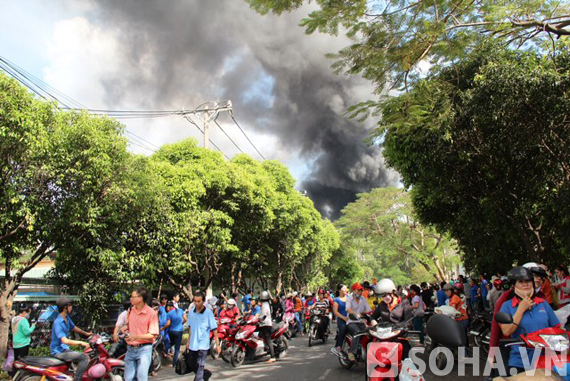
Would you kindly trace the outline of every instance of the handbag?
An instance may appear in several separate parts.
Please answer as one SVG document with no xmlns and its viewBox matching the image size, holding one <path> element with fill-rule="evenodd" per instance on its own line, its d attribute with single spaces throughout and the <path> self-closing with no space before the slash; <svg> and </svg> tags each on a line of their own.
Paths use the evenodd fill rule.
<svg viewBox="0 0 570 381">
<path fill-rule="evenodd" d="M 9 348 L 7 354 L 5 363 L 3 367 L 4 370 L 9 373 L 13 371 L 14 356 L 14 352 L 13 348 Z"/>
<path fill-rule="evenodd" d="M 191 372 L 192 371 L 188 363 L 189 362 L 190 352 L 186 349 L 181 355 L 178 360 L 176 364 L 175 371 L 176 374 L 180 375 L 184 375 Z"/>
</svg>

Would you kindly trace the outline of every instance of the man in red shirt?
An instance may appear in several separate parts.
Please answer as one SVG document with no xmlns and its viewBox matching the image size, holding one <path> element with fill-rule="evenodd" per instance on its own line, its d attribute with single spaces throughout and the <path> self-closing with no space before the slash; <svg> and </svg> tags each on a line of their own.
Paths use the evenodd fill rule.
<svg viewBox="0 0 570 381">
<path fill-rule="evenodd" d="M 125 357 L 125 381 L 133 381 L 135 378 L 139 381 L 148 381 L 148 372 L 152 359 L 152 345 L 155 339 L 159 334 L 159 329 L 158 314 L 151 307 L 147 305 L 148 291 L 141 287 L 132 292 L 131 299 L 132 306 L 129 310 L 127 320 L 127 327 L 128 331 L 125 337 L 125 340 L 128 346 L 127 353 Z"/>
</svg>

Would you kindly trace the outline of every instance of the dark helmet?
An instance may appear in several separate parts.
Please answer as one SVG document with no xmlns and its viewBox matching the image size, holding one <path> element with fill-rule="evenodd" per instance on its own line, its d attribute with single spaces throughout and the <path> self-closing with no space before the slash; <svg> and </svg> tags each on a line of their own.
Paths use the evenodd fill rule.
<svg viewBox="0 0 570 381">
<path fill-rule="evenodd" d="M 65 307 L 73 303 L 72 302 L 68 297 L 63 296 L 57 299 L 59 300 L 56 301 L 56 305 L 58 309 L 59 312 L 62 312 Z"/>
<path fill-rule="evenodd" d="M 530 269 L 532 273 L 539 276 L 543 278 L 547 278 L 548 276 L 546 270 L 540 267 L 532 267 Z"/>
<path fill-rule="evenodd" d="M 509 271 L 508 276 L 509 282 L 514 285 L 517 281 L 534 281 L 534 277 L 532 271 L 526 267 L 520 266 L 516 267 Z"/>
</svg>

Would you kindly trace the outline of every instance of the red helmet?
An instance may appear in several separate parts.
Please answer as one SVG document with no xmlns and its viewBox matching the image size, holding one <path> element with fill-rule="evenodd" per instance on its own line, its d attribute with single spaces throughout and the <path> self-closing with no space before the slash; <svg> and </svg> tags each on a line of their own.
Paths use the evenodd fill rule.
<svg viewBox="0 0 570 381">
<path fill-rule="evenodd" d="M 363 286 L 358 282 L 357 282 L 353 284 L 351 288 L 354 291 L 359 290 L 363 290 Z"/>
<path fill-rule="evenodd" d="M 319 295 L 322 294 L 324 295 L 325 294 L 325 290 L 321 288 L 321 289 L 318 290 L 318 293 Z"/>
<path fill-rule="evenodd" d="M 496 279 L 493 283 L 493 287 L 497 288 L 498 289 L 502 288 L 502 285 L 503 283 L 501 279 Z"/>
</svg>

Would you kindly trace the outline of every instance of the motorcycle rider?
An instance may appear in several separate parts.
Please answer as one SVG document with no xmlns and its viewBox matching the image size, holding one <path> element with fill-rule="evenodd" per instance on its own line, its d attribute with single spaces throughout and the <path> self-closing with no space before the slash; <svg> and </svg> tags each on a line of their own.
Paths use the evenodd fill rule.
<svg viewBox="0 0 570 381">
<path fill-rule="evenodd" d="M 371 309 L 368 303 L 362 296 L 363 288 L 360 283 L 354 283 L 351 288 L 353 292 L 351 296 L 348 299 L 346 305 L 346 309 L 348 313 L 347 332 L 353 336 L 365 328 L 365 324 L 360 320 L 353 320 L 350 316 L 351 314 L 359 316 L 362 314 L 370 312 Z M 348 361 L 355 362 L 359 344 L 358 338 L 351 341 L 351 347 L 348 354 Z"/>
<path fill-rule="evenodd" d="M 456 319 L 460 325 L 464 329 L 466 336 L 468 331 L 469 319 L 467 311 L 466 301 L 462 300 L 458 294 L 458 290 L 454 289 L 456 288 L 450 284 L 448 284 L 443 287 L 445 292 L 448 297 L 448 306 L 455 308 L 462 315 Z M 467 346 L 469 346 L 469 342 L 467 340 Z"/>
<path fill-rule="evenodd" d="M 227 301 L 226 308 L 221 311 L 219 315 L 220 318 L 229 318 L 233 320 L 233 321 L 237 320 L 240 316 L 240 312 L 238 307 L 236 305 L 236 301 L 232 298 Z"/>
<path fill-rule="evenodd" d="M 271 339 L 272 321 L 271 316 L 270 295 L 268 291 L 262 291 L 259 299 L 261 303 L 260 316 L 260 320 L 259 324 L 260 326 L 259 333 L 263 340 L 265 345 L 269 350 L 270 355 L 270 359 L 265 362 L 268 363 L 276 362 L 274 350 L 273 343 Z"/>
<path fill-rule="evenodd" d="M 385 278 L 380 281 L 376 286 L 376 290 L 382 300 L 375 309 L 371 317 L 374 320 L 381 319 L 382 322 L 397 324 L 403 323 L 409 321 L 412 317 L 412 308 L 407 298 L 400 298 L 396 293 L 396 287 L 394 283 L 391 279 Z"/>
<path fill-rule="evenodd" d="M 87 369 L 89 365 L 89 358 L 81 352 L 70 351 L 70 345 L 81 346 L 88 348 L 90 347 L 89 343 L 69 339 L 70 332 L 74 332 L 87 337 L 92 335 L 92 332 L 87 332 L 75 326 L 69 315 L 72 310 L 72 301 L 66 297 L 60 297 L 56 303 L 59 314 L 53 323 L 52 330 L 52 336 L 50 348 L 51 355 L 63 361 L 76 363 L 77 366 L 74 377 L 74 381 L 81 381 L 83 374 Z"/>
<path fill-rule="evenodd" d="M 512 316 L 514 324 L 499 324 L 503 335 L 512 338 L 518 338 L 523 332 L 527 333 L 531 333 L 544 328 L 553 327 L 559 327 L 560 323 L 553 310 L 545 300 L 536 296 L 534 288 L 534 276 L 531 270 L 521 266 L 513 268 L 508 275 L 511 284 L 515 287 L 509 293 L 510 299 L 505 302 L 501 307 L 501 311 L 507 313 Z M 531 360 L 534 356 L 534 349 L 525 347 L 521 350 L 520 346 L 516 345 L 511 347 L 509 360 L 508 364 L 511 368 L 515 368 L 517 372 L 523 372 L 530 369 L 534 367 L 534 364 L 530 364 L 531 368 L 525 370 L 521 352 L 523 350 L 527 350 L 526 357 Z"/>
<path fill-rule="evenodd" d="M 322 320 L 324 329 L 323 332 L 328 332 L 330 325 L 329 318 L 327 313 L 330 307 L 329 299 L 325 297 L 325 289 L 318 289 L 318 299 L 309 309 L 319 309 L 323 311 L 324 315 L 322 316 Z"/>
<path fill-rule="evenodd" d="M 303 318 L 302 313 L 302 308 L 303 304 L 301 300 L 302 299 L 298 297 L 298 293 L 295 291 L 293 294 L 294 309 L 293 311 L 295 314 L 295 318 L 297 322 L 299 328 L 300 336 L 304 336 L 303 326 L 301 318 L 302 319 Z"/>
<path fill-rule="evenodd" d="M 546 270 L 539 266 L 531 267 L 530 269 L 534 277 L 535 291 L 538 296 L 546 300 L 548 304 L 552 307 L 554 306 L 553 300 L 551 284 L 547 274 Z"/>
</svg>

